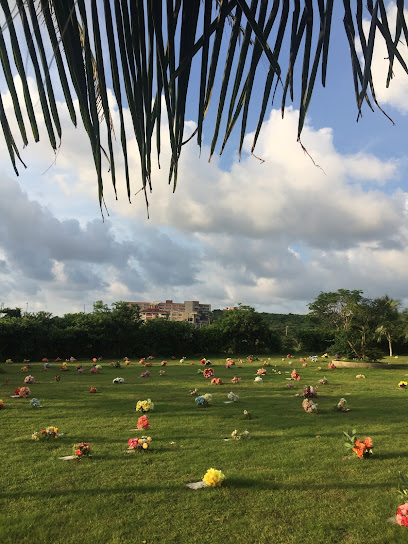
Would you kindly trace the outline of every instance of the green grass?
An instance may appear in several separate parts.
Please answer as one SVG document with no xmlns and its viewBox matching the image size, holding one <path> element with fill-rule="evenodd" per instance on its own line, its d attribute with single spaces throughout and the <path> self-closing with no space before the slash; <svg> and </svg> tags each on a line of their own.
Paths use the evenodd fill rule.
<svg viewBox="0 0 408 544">
<path fill-rule="evenodd" d="M 407 542 L 408 530 L 387 522 L 400 504 L 397 489 L 399 471 L 408 472 L 408 445 L 406 439 L 407 390 L 399 390 L 397 382 L 408 377 L 408 357 L 399 357 L 389 369 L 327 369 L 327 362 L 311 363 L 304 369 L 299 361 L 273 358 L 270 362 L 281 375 L 268 368 L 262 384 L 252 381 L 262 362 L 246 363 L 226 370 L 224 359 L 213 360 L 215 373 L 225 384 L 214 387 L 197 372 L 201 365 L 169 361 L 165 376 L 159 376 L 160 361 L 153 361 L 150 378 L 140 378 L 143 367 L 136 363 L 116 370 L 103 361 L 100 375 L 90 375 L 90 363 L 85 364 L 82 376 L 70 365 L 71 371 L 61 372 L 57 363 L 44 373 L 42 363 L 34 363 L 27 372 L 20 372 L 21 364 L 1 365 L 0 394 L 7 408 L 0 411 L 1 476 L 0 485 L 0 543 L 143 543 L 266 543 L 298 544 L 302 542 L 377 544 Z M 150 451 L 127 455 L 127 439 L 137 436 L 135 402 L 150 397 L 156 408 L 149 414 L 152 442 Z M 374 442 L 374 455 L 370 460 L 346 459 L 342 431 L 356 427 L 359 438 L 370 436 Z M 315 385 L 324 374 L 330 383 L 319 387 L 319 414 L 306 414 L 301 407 L 302 397 L 294 397 L 307 385 Z M 224 487 L 191 491 L 184 484 L 200 480 L 210 466 L 222 470 L 226 476 Z M 27 399 L 13 399 L 9 397 L 30 372 L 36 379 L 30 394 L 40 400 L 44 408 L 32 410 Z M 67 462 L 57 458 L 71 454 L 73 442 L 90 441 L 94 458 Z M 65 436 L 51 442 L 32 442 L 31 433 L 50 425 L 57 425 Z M 188 390 L 197 387 L 201 393 L 213 393 L 213 406 L 200 410 Z M 234 429 L 250 431 L 251 440 L 225 441 Z M 292 368 L 298 369 L 302 379 L 288 390 L 286 377 Z M 343 395 L 352 411 L 339 413 L 332 409 Z M 231 389 L 241 398 L 234 404 L 224 404 Z M 116 375 L 126 378 L 123 385 L 111 384 Z M 234 374 L 242 378 L 238 385 L 229 383 Z M 252 420 L 244 420 L 244 408 L 254 416 Z M 89 387 L 96 386 L 99 393 L 89 394 Z M 59 384 L 54 379 L 55 373 L 63 375 Z M 367 379 L 355 379 L 357 373 L 363 373 Z M 1 385 L 7 376 L 12 381 L 7 385 Z"/>
</svg>

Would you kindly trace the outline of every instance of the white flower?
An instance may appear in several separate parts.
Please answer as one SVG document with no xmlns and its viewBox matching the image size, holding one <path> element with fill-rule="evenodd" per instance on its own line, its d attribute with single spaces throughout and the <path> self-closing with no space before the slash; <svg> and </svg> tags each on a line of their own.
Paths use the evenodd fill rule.
<svg viewBox="0 0 408 544">
<path fill-rule="evenodd" d="M 113 378 L 113 383 L 115 384 L 119 384 L 124 383 L 124 378 L 118 377 L 114 379 Z"/>
<path fill-rule="evenodd" d="M 256 376 L 254 380 L 256 382 L 261 382 L 263 381 L 262 377 L 258 376 Z"/>
</svg>

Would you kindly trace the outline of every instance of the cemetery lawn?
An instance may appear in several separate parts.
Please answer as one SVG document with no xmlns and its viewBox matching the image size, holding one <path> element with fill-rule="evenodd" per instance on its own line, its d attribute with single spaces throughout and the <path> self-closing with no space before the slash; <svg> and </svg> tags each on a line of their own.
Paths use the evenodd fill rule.
<svg viewBox="0 0 408 544">
<path fill-rule="evenodd" d="M 1 475 L 0 480 L 0 544 L 17 543 L 90 544 L 145 543 L 273 544 L 328 543 L 366 544 L 407 543 L 408 529 L 388 522 L 402 502 L 397 492 L 399 471 L 408 473 L 407 415 L 408 389 L 398 389 L 398 382 L 408 379 L 408 357 L 389 359 L 390 369 L 327 369 L 327 361 L 321 360 L 304 368 L 298 359 L 270 358 L 262 383 L 253 382 L 261 361 L 247 362 L 225 369 L 225 359 L 212 359 L 215 375 L 224 385 L 214 386 L 197 371 L 205 369 L 196 358 L 183 362 L 169 360 L 166 368 L 160 366 L 160 359 L 153 359 L 150 378 L 139 377 L 146 368 L 136 362 L 116 370 L 103 360 L 101 374 L 90 375 L 91 363 L 85 362 L 83 374 L 78 374 L 73 363 L 68 371 L 62 372 L 56 362 L 45 372 L 42 363 L 35 363 L 24 373 L 18 363 L 0 365 L 0 397 L 7 408 L 0 410 Z M 372 437 L 375 454 L 369 459 L 348 458 L 342 433 L 356 427 L 358 438 Z M 189 490 L 186 483 L 199 481 L 210 467 L 222 470 L 226 477 L 223 487 Z M 325 375 L 329 384 L 318 386 L 318 414 L 304 413 L 301 394 L 305 385 L 316 385 Z M 134 431 L 140 413 L 135 411 L 136 401 L 149 398 L 154 402 L 154 411 L 147 413 L 151 427 L 148 431 Z M 91 443 L 93 458 L 65 462 L 58 457 L 73 454 L 73 444 L 82 441 Z M 33 442 L 30 435 L 51 425 L 57 426 L 64 436 L 48 441 Z M 129 438 L 151 435 L 149 451 L 126 453 Z M 36 379 L 28 399 L 9 398 L 29 373 Z M 195 388 L 213 395 L 212 406 L 199 409 L 189 391 Z M 234 430 L 250 432 L 250 440 L 226 440 Z M 344 414 L 333 409 L 341 397 L 345 397 L 351 411 Z M 286 388 L 293 367 L 300 373 L 301 380 Z M 229 391 L 239 395 L 239 401 L 226 404 Z M 29 402 L 35 396 L 44 407 L 32 409 Z M 229 382 L 234 375 L 242 379 L 237 385 Z M 118 376 L 124 378 L 124 384 L 111 383 Z M 99 391 L 95 394 L 88 393 L 91 385 Z M 61 382 L 54 381 L 55 374 L 61 374 Z M 245 420 L 244 409 L 253 416 Z M 365 374 L 365 379 L 356 379 L 356 374 Z"/>
</svg>

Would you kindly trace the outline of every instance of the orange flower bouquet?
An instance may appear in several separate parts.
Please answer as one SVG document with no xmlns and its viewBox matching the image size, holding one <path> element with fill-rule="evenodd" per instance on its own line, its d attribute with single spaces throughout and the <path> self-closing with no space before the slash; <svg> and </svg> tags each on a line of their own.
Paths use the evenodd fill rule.
<svg viewBox="0 0 408 544">
<path fill-rule="evenodd" d="M 356 429 L 351 430 L 353 431 L 343 432 L 344 436 L 347 438 L 347 442 L 345 442 L 345 447 L 352 450 L 358 458 L 368 458 L 372 456 L 373 450 L 373 443 L 371 438 L 367 437 L 363 440 L 359 440 L 356 435 Z"/>
</svg>

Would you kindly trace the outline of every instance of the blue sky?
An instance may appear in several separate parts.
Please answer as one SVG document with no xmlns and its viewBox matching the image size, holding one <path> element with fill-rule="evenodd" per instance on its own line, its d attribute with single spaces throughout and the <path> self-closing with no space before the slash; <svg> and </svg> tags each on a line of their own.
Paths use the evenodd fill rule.
<svg viewBox="0 0 408 544">
<path fill-rule="evenodd" d="M 386 54 L 378 45 L 373 63 L 377 93 L 385 110 L 395 120 L 395 127 L 377 110 L 374 114 L 365 106 L 363 118 L 356 124 L 357 111 L 354 99 L 349 55 L 340 11 L 334 19 L 326 90 L 317 81 L 302 141 L 323 171 L 315 167 L 296 142 L 298 94 L 281 121 L 279 111 L 269 108 L 255 153 L 266 161 L 262 164 L 248 154 L 263 92 L 259 82 L 255 89 L 244 153 L 238 162 L 239 126 L 221 158 L 215 155 L 208 165 L 213 109 L 204 128 L 204 145 L 201 155 L 194 141 L 183 148 L 178 185 L 175 195 L 167 183 L 168 144 L 163 144 L 161 171 L 154 165 L 149 221 L 141 192 L 129 206 L 123 184 L 119 182 L 119 202 L 115 202 L 107 173 L 105 194 L 110 216 L 103 222 L 100 215 L 91 152 L 83 129 L 71 126 L 64 104 L 60 103 L 64 137 L 55 162 L 43 128 L 40 143 L 31 142 L 22 154 L 29 168 L 16 179 L 1 139 L 0 188 L 0 303 L 33 311 L 45 310 L 58 314 L 91 309 L 93 301 L 102 299 L 109 304 L 119 300 L 200 300 L 218 308 L 242 302 L 262 311 L 304 312 L 319 292 L 343 288 L 364 290 L 367 296 L 389 295 L 408 304 L 406 288 L 408 278 L 407 169 L 408 148 L 406 142 L 408 77 L 398 70 L 389 90 L 385 90 Z M 198 77 L 193 76 L 187 110 L 186 136 L 195 128 Z M 138 149 L 128 130 L 134 193 L 138 188 Z M 8 115 L 13 115 L 3 79 L 0 86 Z M 117 142 L 118 179 L 123 180 L 123 167 Z M 120 126 L 112 97 L 114 125 Z M 401 52 L 406 56 L 406 44 L 401 44 Z M 301 80 L 295 80 L 297 94 Z M 279 92 L 275 108 L 281 105 Z M 212 98 L 216 105 L 216 88 Z"/>
</svg>

